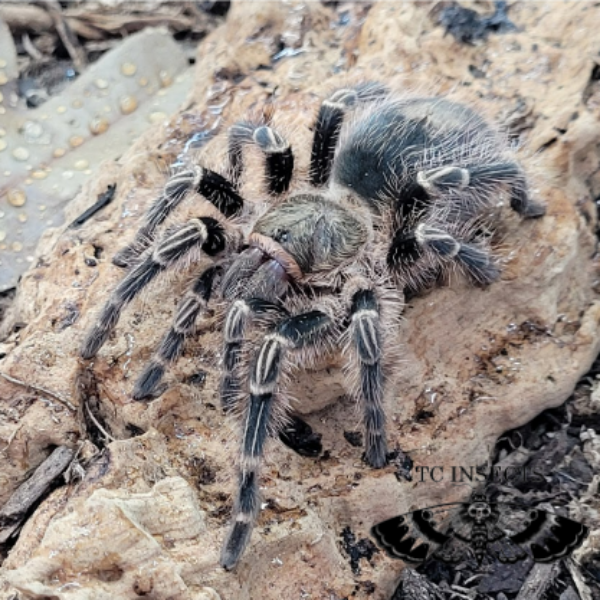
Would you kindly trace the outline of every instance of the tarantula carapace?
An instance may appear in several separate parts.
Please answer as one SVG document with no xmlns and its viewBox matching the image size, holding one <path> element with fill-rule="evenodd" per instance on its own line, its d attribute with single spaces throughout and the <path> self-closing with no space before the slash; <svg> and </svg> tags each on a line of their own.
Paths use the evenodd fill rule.
<svg viewBox="0 0 600 600">
<path fill-rule="evenodd" d="M 363 406 L 366 462 L 376 469 L 386 465 L 387 456 L 383 398 L 388 370 L 384 345 L 391 346 L 404 291 L 419 292 L 436 283 L 447 270 L 458 269 L 475 284 L 486 285 L 497 280 L 501 271 L 489 248 L 489 234 L 495 223 L 486 218 L 504 193 L 515 211 L 526 218 L 543 216 L 545 208 L 529 199 L 524 175 L 499 135 L 473 110 L 442 98 L 397 96 L 381 84 L 369 82 L 337 91 L 321 104 L 314 127 L 308 182 L 294 183 L 294 155 L 288 141 L 267 122 L 241 121 L 229 128 L 227 178 L 200 166 L 179 170 L 168 180 L 161 195 L 150 208 L 134 242 L 115 255 L 114 264 L 129 268 L 87 335 L 81 353 L 87 359 L 94 357 L 116 325 L 123 307 L 163 271 L 194 263 L 199 251 L 215 261 L 202 271 L 180 301 L 171 327 L 135 385 L 133 396 L 138 401 L 153 397 L 167 366 L 182 353 L 183 343 L 214 292 L 228 307 L 223 330 L 222 403 L 225 410 L 241 407 L 243 427 L 238 490 L 230 531 L 220 561 L 228 570 L 236 565 L 249 539 L 259 509 L 258 470 L 267 439 L 280 428 L 288 409 L 283 376 L 292 367 L 303 367 L 322 352 L 341 348 L 354 380 L 351 391 Z M 244 182 L 253 175 L 244 170 L 245 146 L 257 146 L 264 158 L 265 193 L 261 199 L 243 198 Z M 197 217 L 159 232 L 162 224 L 187 195 L 201 195 Z M 248 327 L 252 321 L 265 332 L 247 361 Z"/>
</svg>

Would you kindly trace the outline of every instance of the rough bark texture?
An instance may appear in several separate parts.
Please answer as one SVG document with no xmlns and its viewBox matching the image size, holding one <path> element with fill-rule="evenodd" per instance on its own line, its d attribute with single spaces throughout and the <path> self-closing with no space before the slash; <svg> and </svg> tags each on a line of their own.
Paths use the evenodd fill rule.
<svg viewBox="0 0 600 600">
<path fill-rule="evenodd" d="M 9 598 L 16 589 L 25 597 L 197 599 L 390 598 L 401 568 L 378 553 L 354 570 L 340 534 L 347 527 L 361 540 L 374 523 L 417 506 L 460 500 L 470 493 L 467 485 L 397 481 L 394 465 L 375 472 L 361 462 L 361 449 L 351 446 L 342 435 L 360 422 L 351 401 L 339 397 L 340 374 L 317 371 L 301 379 L 294 393 L 311 426 L 322 433 L 327 455 L 317 459 L 301 458 L 274 440 L 262 474 L 264 507 L 250 546 L 235 573 L 225 573 L 217 563 L 236 481 L 233 463 L 238 453 L 237 425 L 222 416 L 217 399 L 220 334 L 216 319 L 198 334 L 169 376 L 169 391 L 148 405 L 131 401 L 132 385 L 171 317 L 180 280 L 150 292 L 130 307 L 89 371 L 78 359 L 78 348 L 101 303 L 123 274 L 109 259 L 132 235 L 166 177 L 158 165 L 178 155 L 191 132 L 238 119 L 249 109 L 272 111 L 283 124 L 297 131 L 292 138 L 301 168 L 308 165 L 310 126 L 321 97 L 349 80 L 374 79 L 462 98 L 521 136 L 520 160 L 531 177 L 534 197 L 547 203 L 548 215 L 537 222 L 523 222 L 507 214 L 504 232 L 502 281 L 482 291 L 459 280 L 409 304 L 398 343 L 403 358 L 386 401 L 390 445 L 407 451 L 416 466 L 483 465 L 497 437 L 567 398 L 600 350 L 594 199 L 600 194 L 600 89 L 595 62 L 600 15 L 593 3 L 515 3 L 509 13 L 519 30 L 491 37 L 477 46 L 464 45 L 444 32 L 431 5 L 394 2 L 327 7 L 317 3 L 293 4 L 235 2 L 225 24 L 199 46 L 195 87 L 180 116 L 138 140 L 118 163 L 107 164 L 66 210 L 69 223 L 115 181 L 119 192 L 111 205 L 79 230 L 53 229 L 44 235 L 33 266 L 22 278 L 11 319 L 26 325 L 3 342 L 0 369 L 14 381 L 0 377 L 0 507 L 57 445 L 79 448 L 82 461 L 94 454 L 88 438 L 102 446 L 104 433 L 85 420 L 85 404 L 115 440 L 88 467 L 82 481 L 55 490 L 31 517 L 0 569 L 0 598 Z M 203 152 L 208 166 L 218 166 L 225 146 L 218 138 Z M 207 373 L 202 389 L 184 382 L 199 370 Z M 273 62 L 282 45 L 303 51 Z"/>
</svg>

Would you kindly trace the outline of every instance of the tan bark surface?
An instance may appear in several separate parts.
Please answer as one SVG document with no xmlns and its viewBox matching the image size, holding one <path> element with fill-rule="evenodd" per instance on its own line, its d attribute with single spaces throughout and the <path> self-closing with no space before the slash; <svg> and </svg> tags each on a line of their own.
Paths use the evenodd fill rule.
<svg viewBox="0 0 600 600">
<path fill-rule="evenodd" d="M 415 465 L 472 466 L 484 464 L 498 435 L 565 401 L 600 350 L 594 199 L 600 192 L 600 89 L 592 79 L 600 11 L 590 3 L 515 3 L 509 12 L 519 31 L 493 36 L 479 46 L 460 45 L 437 24 L 429 4 L 386 2 L 353 5 L 334 10 L 317 3 L 295 4 L 235 2 L 225 24 L 199 45 L 194 92 L 176 118 L 139 139 L 117 163 L 107 164 L 67 209 L 67 223 L 78 215 L 111 183 L 118 183 L 116 201 L 79 230 L 52 229 L 43 238 L 32 267 L 21 280 L 12 319 L 27 324 L 3 343 L 0 372 L 25 385 L 0 377 L 0 506 L 57 445 L 80 446 L 83 398 L 94 399 L 115 440 L 87 471 L 82 481 L 57 489 L 36 511 L 0 569 L 0 599 L 19 589 L 23 597 L 72 599 L 137 598 L 173 599 L 390 598 L 401 566 L 378 554 L 360 562 L 360 574 L 353 573 L 339 537 L 345 526 L 364 539 L 373 523 L 418 506 L 462 499 L 469 494 L 469 486 L 397 481 L 393 465 L 375 472 L 360 461 L 362 450 L 349 445 L 342 433 L 358 428 L 359 418 L 351 400 L 340 396 L 340 373 L 319 372 L 303 377 L 294 392 L 309 423 L 322 434 L 327 458 L 304 459 L 274 440 L 261 474 L 266 505 L 240 567 L 228 574 L 217 565 L 236 482 L 234 463 L 240 446 L 237 425 L 220 414 L 218 396 L 220 333 L 217 318 L 209 319 L 168 377 L 169 391 L 149 405 L 131 401 L 130 389 L 171 318 L 181 280 L 151 289 L 125 311 L 115 333 L 86 372 L 77 350 L 97 311 L 123 273 L 109 259 L 131 236 L 166 178 L 164 167 L 181 151 L 188 135 L 200 127 L 226 126 L 251 110 L 268 110 L 290 135 L 301 168 L 306 168 L 310 151 L 310 126 L 320 99 L 349 80 L 373 79 L 458 97 L 521 133 L 520 159 L 531 178 L 534 198 L 548 203 L 547 217 L 527 223 L 505 212 L 502 280 L 483 291 L 459 280 L 407 305 L 398 345 L 402 359 L 386 400 L 390 446 L 408 451 Z M 218 167 L 225 151 L 221 136 L 202 149 L 201 159 L 208 167 Z M 208 373 L 202 390 L 184 382 L 200 369 Z M 281 42 L 302 52 L 273 63 Z M 83 459 L 94 452 L 88 441 L 80 451 Z M 132 425 L 147 432 L 132 438 Z M 417 420 L 421 410 L 433 415 Z"/>
</svg>

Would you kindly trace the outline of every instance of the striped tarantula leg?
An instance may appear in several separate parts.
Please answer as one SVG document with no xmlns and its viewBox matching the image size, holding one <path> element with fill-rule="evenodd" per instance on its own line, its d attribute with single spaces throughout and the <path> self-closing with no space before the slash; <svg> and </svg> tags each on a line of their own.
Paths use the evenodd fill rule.
<svg viewBox="0 0 600 600">
<path fill-rule="evenodd" d="M 253 124 L 245 121 L 233 125 L 229 131 L 228 153 L 233 176 L 234 183 L 238 188 L 243 171 L 243 145 L 254 144 L 262 151 L 265 157 L 265 174 L 269 195 L 279 195 L 285 193 L 289 188 L 293 173 L 294 163 L 294 156 L 290 145 L 279 133 L 269 126 Z"/>
<path fill-rule="evenodd" d="M 276 303 L 257 298 L 236 300 L 231 306 L 227 314 L 224 330 L 223 373 L 221 381 L 221 402 L 223 410 L 228 412 L 236 406 L 241 395 L 242 389 L 239 370 L 241 359 L 241 354 L 247 326 L 254 315 L 270 318 L 272 316 L 284 317 L 288 314 L 285 308 Z"/>
<path fill-rule="evenodd" d="M 382 405 L 385 379 L 382 368 L 381 359 L 382 336 L 379 307 L 374 291 L 364 289 L 357 292 L 352 296 L 350 333 L 359 363 L 360 379 L 360 390 L 364 412 L 365 444 L 365 461 L 374 468 L 381 468 L 387 464 L 387 446 L 385 432 L 385 414 Z"/>
<path fill-rule="evenodd" d="M 374 82 L 365 82 L 355 87 L 338 90 L 322 103 L 319 110 L 314 128 L 314 133 L 310 165 L 310 184 L 316 187 L 324 186 L 328 181 L 330 176 L 336 148 L 345 114 L 351 109 L 360 103 L 364 103 L 376 100 L 388 93 L 388 89 L 381 84 Z"/>
<path fill-rule="evenodd" d="M 211 295 L 215 274 L 221 267 L 213 266 L 205 270 L 197 279 L 178 305 L 172 326 L 164 337 L 155 353 L 136 382 L 133 393 L 133 399 L 139 401 L 153 396 L 165 372 L 167 365 L 174 362 L 181 355 L 186 337 L 193 332 L 198 315 L 205 310 Z"/>
<path fill-rule="evenodd" d="M 528 195 L 526 180 L 522 171 L 515 163 L 505 162 L 471 167 L 467 169 L 454 166 L 445 166 L 418 172 L 416 180 L 428 193 L 442 192 L 452 189 L 462 190 L 468 186 L 483 186 L 504 183 L 511 185 L 511 207 L 525 218 L 538 218 L 544 215 L 546 211 L 545 206 L 530 199 Z"/>
<path fill-rule="evenodd" d="M 238 562 L 249 540 L 259 508 L 258 472 L 266 441 L 274 426 L 271 417 L 277 384 L 286 350 L 294 349 L 313 344 L 331 327 L 330 317 L 317 309 L 303 314 L 284 318 L 271 334 L 266 335 L 259 350 L 250 375 L 250 396 L 244 425 L 239 488 L 233 512 L 232 527 L 226 540 L 221 556 L 221 565 L 226 569 L 232 569 Z"/>
<path fill-rule="evenodd" d="M 82 358 L 89 359 L 95 356 L 118 321 L 122 309 L 161 272 L 174 265 L 193 250 L 199 248 L 212 257 L 223 250 L 225 246 L 225 234 L 221 225 L 212 217 L 200 217 L 182 225 L 176 226 L 167 231 L 151 252 L 128 272 L 118 285 L 103 309 L 97 322 L 86 337 L 81 352 Z"/>
<path fill-rule="evenodd" d="M 113 257 L 113 264 L 120 267 L 129 267 L 138 258 L 141 253 L 149 247 L 155 238 L 156 230 L 179 205 L 188 194 L 194 191 L 203 196 L 219 209 L 225 217 L 231 217 L 238 213 L 243 207 L 243 200 L 229 181 L 217 173 L 198 166 L 175 173 L 168 181 L 161 194 L 148 210 L 143 223 L 132 243 L 121 250 Z"/>
<path fill-rule="evenodd" d="M 512 162 L 507 162 L 488 165 L 482 165 L 471 169 L 471 178 L 475 185 L 481 183 L 488 183 L 505 182 L 511 185 L 511 200 L 510 202 L 512 209 L 525 218 L 540 218 L 546 214 L 546 207 L 541 203 L 535 202 L 529 197 L 526 178 L 523 172 L 518 165 Z"/>
<path fill-rule="evenodd" d="M 429 248 L 442 258 L 453 259 L 461 266 L 475 283 L 482 285 L 488 285 L 499 279 L 500 271 L 491 254 L 485 249 L 476 244 L 462 242 L 456 239 L 446 231 L 420 223 L 414 233 L 416 245 Z"/>
</svg>

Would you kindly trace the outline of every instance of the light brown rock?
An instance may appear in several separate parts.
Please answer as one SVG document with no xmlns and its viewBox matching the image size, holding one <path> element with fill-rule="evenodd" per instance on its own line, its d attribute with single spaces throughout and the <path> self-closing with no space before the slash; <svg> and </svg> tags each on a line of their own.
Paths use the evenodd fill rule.
<svg viewBox="0 0 600 600">
<path fill-rule="evenodd" d="M 124 313 L 116 332 L 92 365 L 101 411 L 114 438 L 129 438 L 132 424 L 148 432 L 141 437 L 114 442 L 80 483 L 50 497 L 33 518 L 40 530 L 26 529 L 0 571 L 0 594 L 14 588 L 33 597 L 84 598 L 83 591 L 135 599 L 135 574 L 155 558 L 161 579 L 173 586 L 173 598 L 202 598 L 203 588 L 213 588 L 223 600 L 299 598 L 390 598 L 401 566 L 380 555 L 360 561 L 361 575 L 353 574 L 339 538 L 347 525 L 361 539 L 375 522 L 415 507 L 464 499 L 471 488 L 448 481 L 450 467 L 484 465 L 498 436 L 565 400 L 600 350 L 594 199 L 600 191 L 600 97 L 591 79 L 600 14 L 590 3 L 516 3 L 509 12 L 520 31 L 495 37 L 476 47 L 461 45 L 432 21 L 429 4 L 386 2 L 348 6 L 348 24 L 339 26 L 339 15 L 321 4 L 235 3 L 224 27 L 207 38 L 199 47 L 195 90 L 184 111 L 165 128 L 140 138 L 117 164 L 108 165 L 69 207 L 67 218 L 77 216 L 109 183 L 118 182 L 117 201 L 79 231 L 51 230 L 43 238 L 34 266 L 23 278 L 18 295 L 19 319 L 28 325 L 5 342 L 1 372 L 80 404 L 78 346 L 97 309 L 123 273 L 110 263 L 110 256 L 128 240 L 166 177 L 157 166 L 177 156 L 193 128 L 208 127 L 218 110 L 225 124 L 263 106 L 272 91 L 275 121 L 296 130 L 292 141 L 301 167 L 307 168 L 311 123 L 320 98 L 349 79 L 378 79 L 459 96 L 521 133 L 520 159 L 532 179 L 535 198 L 548 203 L 547 217 L 527 224 L 506 213 L 502 281 L 482 291 L 457 279 L 449 286 L 409 303 L 398 342 L 403 358 L 386 400 L 390 445 L 404 449 L 417 465 L 446 467 L 442 483 L 398 482 L 392 466 L 375 472 L 361 462 L 361 449 L 349 446 L 342 434 L 360 423 L 353 404 L 322 376 L 314 402 L 302 402 L 302 413 L 322 406 L 306 418 L 321 433 L 329 459 L 303 459 L 275 441 L 262 471 L 263 497 L 269 501 L 242 562 L 233 574 L 219 569 L 217 559 L 236 482 L 237 430 L 218 410 L 218 320 L 210 320 L 169 376 L 170 390 L 148 406 L 130 401 L 132 385 L 169 320 L 174 306 L 173 285 L 150 291 Z M 51 396 L 0 379 L 0 505 L 48 453 L 51 445 L 75 444 L 81 431 L 79 415 Z M 124 571 L 118 581 L 101 581 L 96 574 L 109 550 Z M 281 39 L 304 51 L 265 70 Z M 219 138 L 202 152 L 208 166 L 218 166 L 225 149 Z M 60 589 L 66 580 L 47 576 L 54 568 L 76 576 L 81 589 Z M 200 369 L 208 373 L 201 392 L 181 382 Z M 165 532 L 181 531 L 183 519 L 191 524 L 171 548 Z M 293 394 L 304 401 L 303 389 L 314 388 L 314 377 L 305 377 Z M 85 265 L 95 246 L 104 250 L 96 268 Z M 96 534 L 88 544 L 79 529 L 93 520 Z M 160 496 L 167 485 L 176 499 L 173 507 Z M 469 64 L 485 72 L 484 79 L 472 76 Z M 146 513 L 166 519 L 158 529 Z M 77 550 L 51 556 L 75 541 Z M 55 514 L 50 518 L 38 517 L 50 504 Z M 73 325 L 63 326 L 74 310 L 78 315 Z"/>
</svg>

